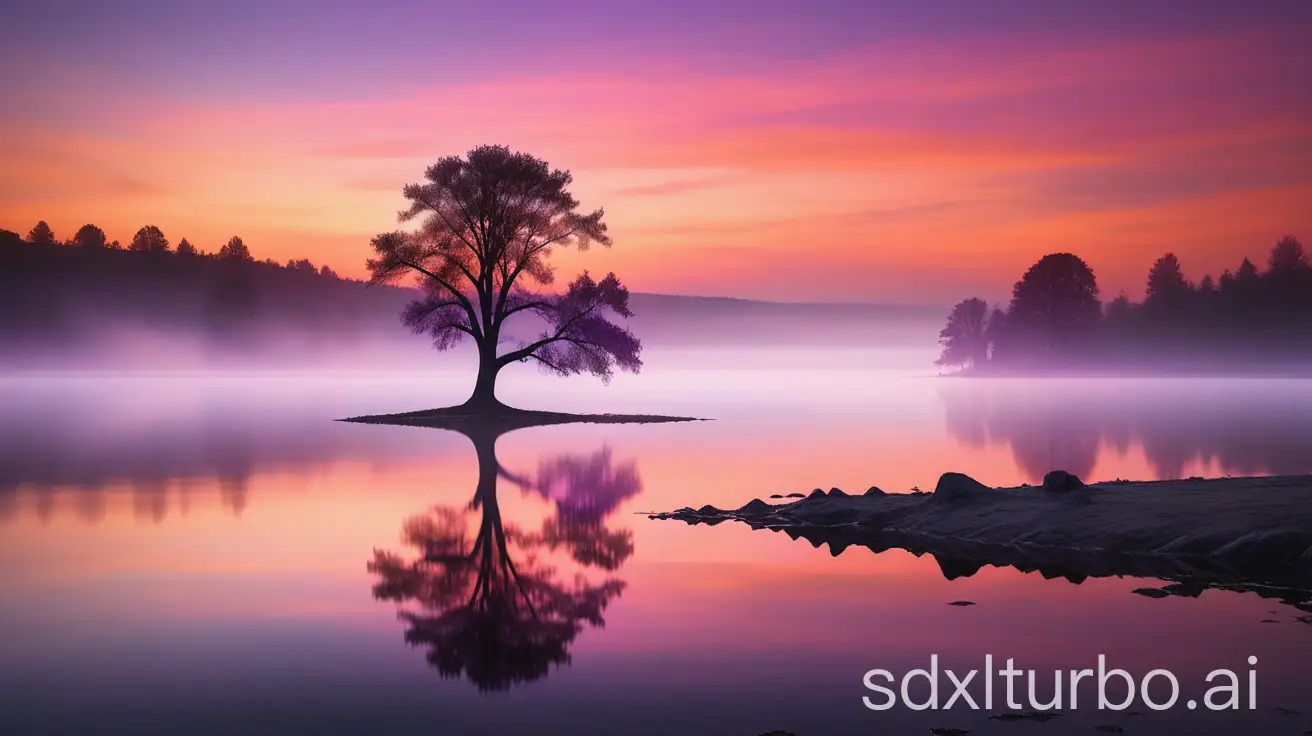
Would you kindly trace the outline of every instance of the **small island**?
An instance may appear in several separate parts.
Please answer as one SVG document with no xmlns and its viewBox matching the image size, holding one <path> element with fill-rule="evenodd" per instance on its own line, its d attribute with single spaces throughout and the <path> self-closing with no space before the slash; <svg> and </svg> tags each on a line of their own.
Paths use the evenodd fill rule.
<svg viewBox="0 0 1312 736">
<path fill-rule="evenodd" d="M 418 221 L 420 227 L 414 232 L 395 231 L 377 235 L 370 243 L 375 256 L 367 261 L 371 285 L 390 284 L 406 276 L 416 277 L 424 295 L 403 309 L 402 322 L 415 333 L 428 336 L 437 350 L 445 351 L 469 339 L 477 349 L 478 371 L 471 396 L 460 406 L 383 416 L 359 417 L 354 421 L 448 427 L 480 423 L 505 429 L 572 422 L 619 423 L 687 421 L 691 418 L 638 415 L 587 415 L 521 410 L 503 404 L 496 396 L 496 381 L 502 369 L 514 363 L 531 361 L 545 372 L 560 376 L 589 373 L 608 383 L 616 369 L 636 373 L 642 368 L 641 343 L 620 321 L 631 316 L 628 290 L 612 272 L 597 281 L 585 270 L 561 292 L 551 291 L 556 273 L 550 258 L 555 249 L 611 245 L 602 208 L 584 214 L 569 189 L 573 176 L 531 155 L 500 146 L 486 145 L 471 149 L 466 156 L 445 156 L 426 170 L 424 182 L 406 185 L 402 192 L 409 205 L 398 215 L 401 222 Z M 514 347 L 502 353 L 501 344 L 512 343 Z"/>
</svg>

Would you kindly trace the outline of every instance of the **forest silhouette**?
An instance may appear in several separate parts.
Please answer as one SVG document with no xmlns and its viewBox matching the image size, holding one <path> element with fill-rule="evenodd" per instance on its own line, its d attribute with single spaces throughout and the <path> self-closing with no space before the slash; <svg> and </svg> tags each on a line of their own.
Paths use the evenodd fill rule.
<svg viewBox="0 0 1312 736">
<path fill-rule="evenodd" d="M 115 329 L 129 325 L 138 329 L 200 337 L 217 346 L 247 347 L 262 342 L 276 342 L 295 335 L 325 340 L 365 337 L 396 330 L 396 315 L 410 297 L 410 290 L 388 287 L 366 288 L 364 282 L 340 278 L 328 266 L 316 267 L 306 258 L 279 264 L 269 259 L 257 262 L 242 239 L 234 237 L 213 254 L 204 254 L 184 239 L 173 250 L 159 228 L 144 226 L 127 249 L 104 241 L 104 235 L 93 225 L 84 226 L 69 242 L 58 242 L 43 221 L 24 239 L 16 233 L 0 230 L 0 344 L 11 345 L 10 357 L 19 358 L 20 348 L 61 350 L 111 339 Z"/>
<path fill-rule="evenodd" d="M 961 367 L 970 373 L 989 374 L 1048 369 L 1129 372 L 1164 369 L 1185 373 L 1255 372 L 1260 373 L 1306 372 L 1312 357 L 1312 267 L 1301 243 L 1293 236 L 1283 236 L 1270 251 L 1264 271 L 1246 257 L 1233 271 L 1227 269 L 1215 280 L 1209 273 L 1195 283 L 1188 280 L 1177 256 L 1170 252 L 1155 261 L 1147 275 L 1144 301 L 1134 303 L 1122 294 L 1103 305 L 1094 273 L 1084 260 L 1069 252 L 1045 255 L 1016 282 L 1009 305 L 992 309 L 979 297 L 963 300 L 953 308 L 939 337 L 943 350 L 937 365 Z"/>
</svg>

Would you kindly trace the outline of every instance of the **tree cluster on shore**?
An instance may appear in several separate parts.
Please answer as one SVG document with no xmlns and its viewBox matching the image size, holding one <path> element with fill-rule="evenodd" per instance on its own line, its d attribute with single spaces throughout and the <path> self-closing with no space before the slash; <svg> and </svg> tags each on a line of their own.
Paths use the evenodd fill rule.
<svg viewBox="0 0 1312 736">
<path fill-rule="evenodd" d="M 32 228 L 27 237 L 0 229 L 0 343 L 65 349 L 102 340 L 117 328 L 169 331 L 208 338 L 245 339 L 274 328 L 294 328 L 299 334 L 338 335 L 389 324 L 406 294 L 403 290 L 388 290 L 395 298 L 367 292 L 364 282 L 340 278 L 332 269 L 301 258 L 280 264 L 270 259 L 256 261 L 248 244 L 234 236 L 208 255 L 184 238 L 174 248 L 159 227 L 148 225 L 138 230 L 126 248 L 107 239 L 103 230 L 90 223 L 62 242 L 44 221 Z"/>
<path fill-rule="evenodd" d="M 1143 302 L 1132 302 L 1123 294 L 1103 305 L 1093 270 L 1079 257 L 1069 253 L 1048 254 L 1031 267 L 1014 286 L 1010 304 L 993 308 L 980 298 L 969 298 L 955 305 L 939 338 L 943 351 L 936 364 L 981 374 L 1040 369 L 1126 370 L 1164 368 L 1181 371 L 1295 371 L 1312 359 L 1312 268 L 1300 240 L 1286 235 L 1271 249 L 1264 271 L 1246 257 L 1236 269 L 1190 282 L 1177 256 L 1169 252 L 1155 261 L 1148 274 Z"/>
<path fill-rule="evenodd" d="M 175 249 L 171 247 L 170 241 L 157 225 L 145 225 L 136 232 L 126 248 L 117 240 L 109 241 L 103 229 L 90 223 L 79 228 L 73 236 L 63 241 L 58 240 L 52 228 L 42 219 L 31 229 L 25 239 L 27 243 L 40 246 L 61 246 L 161 254 L 171 253 L 184 258 L 192 257 L 207 258 L 231 262 L 254 262 L 254 256 L 241 237 L 233 236 L 212 254 L 207 254 L 184 237 L 178 243 Z M 279 267 L 301 272 L 313 272 L 325 277 L 338 278 L 336 272 L 326 265 L 317 269 L 309 259 L 289 259 L 284 266 L 270 257 L 261 262 L 265 266 Z M 22 239 L 16 233 L 0 229 L 0 245 L 11 246 Z"/>
</svg>

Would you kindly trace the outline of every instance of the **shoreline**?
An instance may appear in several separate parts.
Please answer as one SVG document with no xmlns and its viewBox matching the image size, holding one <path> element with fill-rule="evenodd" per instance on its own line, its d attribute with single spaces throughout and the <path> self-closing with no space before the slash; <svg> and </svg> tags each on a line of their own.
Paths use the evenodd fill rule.
<svg viewBox="0 0 1312 736">
<path fill-rule="evenodd" d="M 677 416 L 634 414 L 584 414 L 520 409 L 505 405 L 478 410 L 460 406 L 388 414 L 370 415 L 342 418 L 334 421 L 353 423 L 399 425 L 461 430 L 475 427 L 502 431 L 539 426 L 579 423 L 606 424 L 645 424 L 712 421 L 708 419 Z"/>
<path fill-rule="evenodd" d="M 1126 576 L 1170 579 L 1205 587 L 1256 586 L 1312 591 L 1312 475 L 1133 482 L 1117 481 L 1085 485 L 1076 478 L 1055 470 L 1051 485 L 992 489 L 962 474 L 944 473 L 934 493 L 887 494 L 874 487 L 860 496 L 816 490 L 805 498 L 774 504 L 756 498 L 738 509 L 688 508 L 648 515 L 652 519 L 711 525 L 733 520 L 805 539 L 817 547 L 827 544 L 835 557 L 850 546 L 864 546 L 876 553 L 894 548 L 934 556 L 948 579 L 972 575 L 985 565 L 1008 566 L 1078 582 L 1089 577 Z"/>
</svg>

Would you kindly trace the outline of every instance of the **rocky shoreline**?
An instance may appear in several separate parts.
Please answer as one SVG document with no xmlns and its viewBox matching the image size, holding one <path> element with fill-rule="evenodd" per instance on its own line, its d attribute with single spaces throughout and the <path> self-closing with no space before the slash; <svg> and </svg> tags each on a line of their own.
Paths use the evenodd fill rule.
<svg viewBox="0 0 1312 736">
<path fill-rule="evenodd" d="M 969 576 L 985 565 L 1013 567 L 1079 582 L 1087 577 L 1126 576 L 1160 578 L 1179 582 L 1174 594 L 1194 594 L 1208 587 L 1269 588 L 1273 591 L 1312 591 L 1312 475 L 1140 482 L 1116 481 L 1086 485 L 1073 475 L 1053 470 L 1042 485 L 992 489 L 960 473 L 944 473 L 933 493 L 888 494 L 875 487 L 858 496 L 837 489 L 817 490 L 800 499 L 773 504 L 757 498 L 737 509 L 685 508 L 649 516 L 706 525 L 735 521 L 805 539 L 818 547 L 826 543 L 835 556 L 854 544 L 878 552 L 895 548 L 935 556 L 946 578 Z"/>
</svg>

